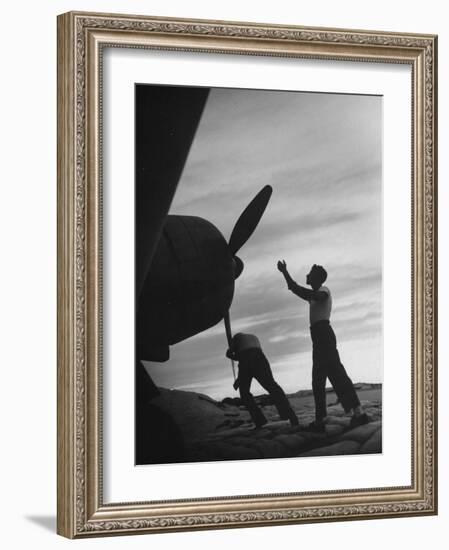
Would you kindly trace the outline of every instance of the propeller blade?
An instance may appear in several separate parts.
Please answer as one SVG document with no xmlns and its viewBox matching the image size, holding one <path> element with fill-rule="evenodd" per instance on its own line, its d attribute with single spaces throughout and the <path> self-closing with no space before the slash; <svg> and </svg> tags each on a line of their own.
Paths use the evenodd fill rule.
<svg viewBox="0 0 449 550">
<path fill-rule="evenodd" d="M 230 318 L 229 309 L 224 316 L 224 321 L 228 346 L 230 349 L 232 346 L 232 335 L 230 322 Z"/>
<path fill-rule="evenodd" d="M 232 336 L 230 320 L 230 315 L 229 310 L 225 313 L 224 318 L 225 329 L 226 331 L 226 335 L 228 343 L 228 347 L 231 351 L 232 347 Z M 232 359 L 231 358 L 231 363 L 234 381 L 234 383 L 236 379 L 235 370 L 234 360 Z"/>
<path fill-rule="evenodd" d="M 268 185 L 263 188 L 247 206 L 238 219 L 231 234 L 229 241 L 229 247 L 232 255 L 235 255 L 238 251 L 246 242 L 250 237 L 256 228 L 266 208 L 272 193 L 272 187 Z"/>
</svg>

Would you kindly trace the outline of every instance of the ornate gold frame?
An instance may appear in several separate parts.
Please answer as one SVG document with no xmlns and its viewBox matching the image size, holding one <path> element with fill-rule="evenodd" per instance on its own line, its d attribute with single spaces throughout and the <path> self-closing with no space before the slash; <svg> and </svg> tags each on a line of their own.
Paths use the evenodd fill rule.
<svg viewBox="0 0 449 550">
<path fill-rule="evenodd" d="M 433 514 L 437 514 L 436 361 L 437 344 L 436 277 L 437 244 L 436 223 L 436 68 L 437 36 L 206 21 L 72 12 L 58 17 L 58 534 L 73 538 L 111 534 L 127 534 L 212 528 L 223 528 Z M 101 262 L 101 70 L 102 48 L 106 46 L 148 48 L 276 56 L 284 56 L 410 64 L 412 69 L 413 129 L 412 152 L 413 163 L 412 240 L 413 311 L 412 466 L 413 478 L 411 486 L 404 487 L 282 495 L 266 495 L 148 503 L 103 504 L 102 497 L 101 384 L 102 353 L 101 298 L 102 281 Z"/>
</svg>

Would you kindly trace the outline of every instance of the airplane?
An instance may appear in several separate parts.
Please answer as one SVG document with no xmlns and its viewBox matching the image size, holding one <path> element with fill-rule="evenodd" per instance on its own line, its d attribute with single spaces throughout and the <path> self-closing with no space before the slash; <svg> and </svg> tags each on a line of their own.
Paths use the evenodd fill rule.
<svg viewBox="0 0 449 550">
<path fill-rule="evenodd" d="M 197 216 L 167 215 L 163 227 L 160 239 L 156 248 L 148 275 L 144 282 L 137 309 L 137 328 L 138 356 L 140 360 L 163 362 L 169 360 L 169 347 L 206 330 L 224 320 L 228 342 L 231 337 L 229 311 L 234 293 L 235 281 L 242 273 L 245 264 L 237 254 L 254 232 L 264 212 L 272 194 L 272 187 L 267 185 L 257 194 L 240 215 L 227 243 L 222 233 L 209 221 Z"/>
</svg>

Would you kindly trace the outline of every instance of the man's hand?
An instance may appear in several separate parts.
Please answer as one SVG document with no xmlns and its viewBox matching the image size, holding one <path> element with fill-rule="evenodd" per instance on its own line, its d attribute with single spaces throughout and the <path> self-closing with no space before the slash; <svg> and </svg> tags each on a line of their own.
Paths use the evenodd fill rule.
<svg viewBox="0 0 449 550">
<path fill-rule="evenodd" d="M 239 381 L 238 376 L 237 378 L 234 382 L 233 385 L 233 387 L 236 391 L 239 387 Z"/>
<path fill-rule="evenodd" d="M 280 272 L 284 274 L 287 272 L 287 265 L 285 261 L 286 260 L 281 260 L 277 262 L 277 267 Z"/>
<path fill-rule="evenodd" d="M 292 278 L 287 269 L 287 265 L 285 260 L 279 260 L 277 264 L 277 268 L 283 275 L 287 284 L 288 289 L 290 290 L 295 294 L 302 298 L 307 299 L 302 295 L 302 290 L 308 293 L 312 292 L 310 290 L 304 289 L 297 284 Z"/>
</svg>

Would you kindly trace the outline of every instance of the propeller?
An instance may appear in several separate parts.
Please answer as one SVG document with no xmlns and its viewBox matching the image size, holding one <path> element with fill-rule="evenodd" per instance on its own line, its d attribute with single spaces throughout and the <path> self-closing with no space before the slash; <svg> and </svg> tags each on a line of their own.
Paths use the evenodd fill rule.
<svg viewBox="0 0 449 550">
<path fill-rule="evenodd" d="M 229 249 L 233 257 L 235 280 L 242 273 L 244 266 L 243 262 L 236 254 L 252 235 L 258 224 L 264 212 L 271 197 L 273 189 L 270 185 L 266 185 L 261 190 L 246 207 L 238 219 L 233 229 L 228 243 Z M 232 334 L 230 320 L 230 314 L 228 309 L 224 315 L 224 322 L 227 340 L 229 349 L 232 349 Z M 236 381 L 234 361 L 231 359 L 234 382 Z M 238 386 L 234 386 L 236 390 Z"/>
<path fill-rule="evenodd" d="M 265 210 L 272 193 L 272 188 L 270 185 L 266 185 L 254 198 L 247 206 L 238 219 L 234 227 L 229 240 L 229 248 L 233 257 L 247 241 L 255 230 Z"/>
</svg>

